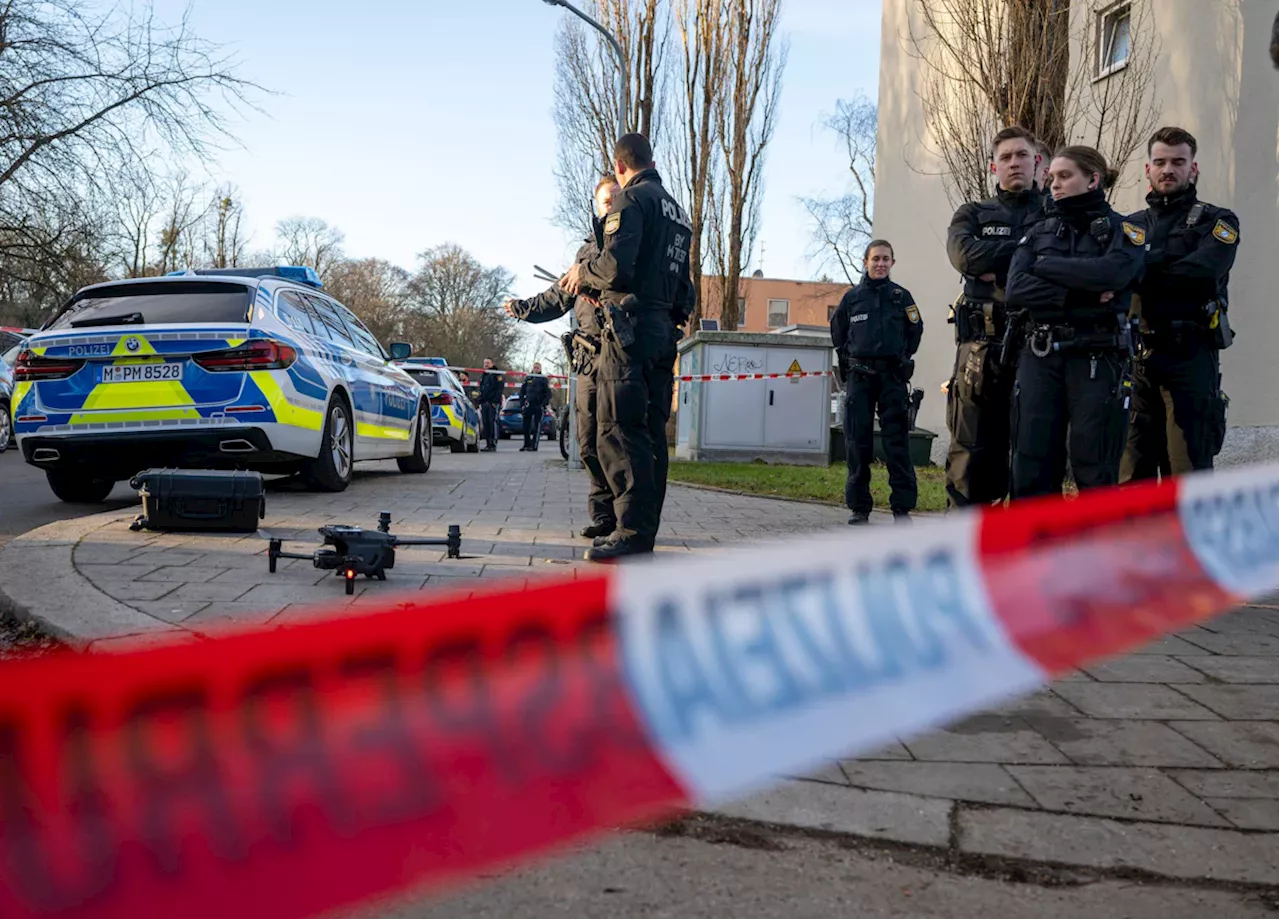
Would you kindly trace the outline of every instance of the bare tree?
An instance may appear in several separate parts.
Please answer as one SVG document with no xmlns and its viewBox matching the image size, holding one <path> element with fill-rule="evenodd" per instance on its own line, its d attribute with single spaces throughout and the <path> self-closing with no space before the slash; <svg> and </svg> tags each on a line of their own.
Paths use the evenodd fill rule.
<svg viewBox="0 0 1280 919">
<path fill-rule="evenodd" d="M 824 268 L 834 264 L 850 285 L 857 284 L 862 272 L 861 251 L 873 236 L 872 221 L 874 194 L 876 143 L 878 121 L 877 106 L 866 97 L 859 95 L 853 99 L 837 101 L 835 113 L 825 118 L 822 125 L 840 139 L 847 157 L 850 179 L 846 192 L 834 197 L 801 198 L 801 202 L 813 222 L 813 245 L 810 257 Z"/>
<path fill-rule="evenodd" d="M 192 183 L 186 173 L 179 172 L 172 175 L 162 185 L 161 194 L 165 209 L 157 243 L 157 271 L 162 274 L 172 271 L 195 266 L 197 233 L 209 212 L 205 189 Z"/>
<path fill-rule="evenodd" d="M 444 244 L 425 251 L 418 256 L 418 268 L 407 283 L 405 337 L 417 350 L 444 355 L 467 366 L 476 366 L 487 356 L 501 363 L 508 361 L 519 338 L 517 324 L 507 316 L 500 306 L 509 294 L 514 276 L 503 267 L 485 267 L 469 253 L 456 244 Z"/>
<path fill-rule="evenodd" d="M 327 291 L 355 313 L 380 342 L 386 343 L 403 337 L 408 314 L 407 299 L 408 272 L 381 259 L 368 258 L 357 260 L 345 260 L 337 263 L 330 268 L 325 284 Z"/>
<path fill-rule="evenodd" d="M 1136 148 L 1154 110 L 1151 97 L 1157 41 L 1147 0 L 1131 3 L 1129 64 L 1100 80 L 1098 17 L 1110 0 L 1075 0 L 1076 34 L 1071 30 L 1073 0 L 915 0 L 923 27 L 907 36 L 908 50 L 919 60 L 923 75 L 920 93 L 928 134 L 940 158 L 949 199 L 954 206 L 990 195 L 989 142 L 1001 128 L 1018 123 L 1033 132 L 1052 150 L 1071 140 L 1094 143 L 1108 155 L 1108 160 L 1122 166 Z"/>
<path fill-rule="evenodd" d="M 142 164 L 131 161 L 125 163 L 115 183 L 115 241 L 120 269 L 125 277 L 143 277 L 149 275 L 152 233 L 166 208 L 162 190 L 156 176 Z"/>
<path fill-rule="evenodd" d="M 706 250 L 707 214 L 709 203 L 717 198 L 716 187 L 724 174 L 716 157 L 716 117 L 722 106 L 729 8 L 723 0 L 674 0 L 674 11 L 681 53 L 677 61 L 680 95 L 678 108 L 680 168 L 679 174 L 691 222 L 690 272 L 696 299 L 690 328 L 697 328 L 704 311 L 703 264 Z"/>
<path fill-rule="evenodd" d="M 208 226 L 204 242 L 205 258 L 212 268 L 222 268 L 242 266 L 246 243 L 241 229 L 244 213 L 244 206 L 238 192 L 233 186 L 227 185 L 215 190 L 213 200 L 207 212 Z"/>
<path fill-rule="evenodd" d="M 74 214 L 95 210 L 99 205 L 70 206 L 66 203 L 108 192 L 108 179 L 119 175 L 121 162 L 142 163 L 158 148 L 177 157 L 207 158 L 216 141 L 229 139 L 229 118 L 258 88 L 234 75 L 235 62 L 213 45 L 196 37 L 185 19 L 172 28 L 157 22 L 149 5 L 100 5 L 87 0 L 16 0 L 0 5 L 0 241 L 9 248 L 5 266 L 26 276 L 51 269 L 51 262 L 68 254 L 67 233 L 88 232 L 88 225 L 73 229 L 64 222 Z M 131 269 L 141 270 L 142 252 L 129 259 Z M 31 262 L 27 269 L 18 268 L 19 259 Z"/>
<path fill-rule="evenodd" d="M 709 196 L 716 236 L 712 252 L 721 280 L 720 322 L 723 329 L 736 330 L 739 319 L 739 282 L 743 268 L 753 251 L 758 231 L 758 218 L 766 150 L 775 129 L 788 44 L 777 32 L 782 0 L 726 0 L 729 13 L 725 68 L 725 92 L 716 117 L 716 134 L 725 176 L 723 192 Z"/>
<path fill-rule="evenodd" d="M 296 216 L 279 221 L 275 227 L 280 244 L 279 258 L 286 264 L 311 266 L 323 280 L 327 280 L 329 271 L 343 258 L 343 244 L 346 236 L 337 228 L 331 226 L 320 218 Z"/>
<path fill-rule="evenodd" d="M 558 141 L 557 181 L 560 191 L 554 221 L 575 234 L 589 229 L 591 194 L 598 176 L 613 171 L 612 150 L 617 137 L 629 130 L 645 134 L 658 150 L 666 91 L 666 50 L 671 27 L 667 5 L 656 0 L 594 0 L 582 6 L 617 38 L 628 65 L 630 94 L 628 109 L 632 124 L 623 126 L 618 121 L 617 63 L 612 51 L 595 31 L 586 27 L 575 18 L 567 16 L 556 39 L 557 61 L 554 115 Z"/>
</svg>

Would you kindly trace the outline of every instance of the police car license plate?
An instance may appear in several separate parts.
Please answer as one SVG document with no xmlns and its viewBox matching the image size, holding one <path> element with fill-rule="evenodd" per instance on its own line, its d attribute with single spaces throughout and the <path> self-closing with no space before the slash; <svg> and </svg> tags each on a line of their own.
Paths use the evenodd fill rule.
<svg viewBox="0 0 1280 919">
<path fill-rule="evenodd" d="M 179 363 L 152 363 L 150 364 L 131 364 L 106 366 L 101 369 L 101 383 L 153 382 L 160 381 L 182 381 L 183 365 Z"/>
</svg>

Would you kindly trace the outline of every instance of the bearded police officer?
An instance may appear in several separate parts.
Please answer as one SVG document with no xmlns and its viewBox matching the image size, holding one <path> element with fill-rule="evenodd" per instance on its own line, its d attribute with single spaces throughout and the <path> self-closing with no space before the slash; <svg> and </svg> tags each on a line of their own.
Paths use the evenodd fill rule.
<svg viewBox="0 0 1280 919">
<path fill-rule="evenodd" d="M 582 293 L 575 297 L 557 282 L 537 297 L 526 300 L 508 300 L 504 305 L 508 313 L 517 319 L 534 323 L 550 322 L 573 310 L 579 327 L 576 333 L 571 333 L 566 346 L 577 381 L 576 386 L 575 423 L 580 456 L 589 478 L 588 509 L 590 524 L 579 531 L 583 537 L 592 539 L 611 535 L 615 528 L 614 497 L 598 457 L 596 375 L 600 345 L 600 329 L 597 319 L 598 302 Z M 619 189 L 616 178 L 610 174 L 599 181 L 594 194 L 594 213 L 592 219 L 592 234 L 579 249 L 574 262 L 592 259 L 602 251 L 604 220 Z"/>
<path fill-rule="evenodd" d="M 615 531 L 586 552 L 587 560 L 603 562 L 626 556 L 653 552 L 667 479 L 666 423 L 670 415 L 676 344 L 695 300 L 689 273 L 691 225 L 686 213 L 664 189 L 648 141 L 642 134 L 628 134 L 619 139 L 614 150 L 616 173 L 621 188 L 605 221 L 602 251 L 596 257 L 574 264 L 560 283 L 574 295 L 586 287 L 600 291 L 602 348 L 597 375 L 598 450 L 601 464 L 614 492 Z"/>
<path fill-rule="evenodd" d="M 870 469 L 874 452 L 874 423 L 877 413 L 891 490 L 890 505 L 896 522 L 906 522 L 917 504 L 917 483 L 909 452 L 908 387 L 914 364 L 911 359 L 920 345 L 923 329 L 919 310 L 908 291 L 888 278 L 894 261 L 892 245 L 884 240 L 872 240 L 864 254 L 864 274 L 859 284 L 846 293 L 832 316 L 830 327 L 846 389 L 844 429 L 847 465 L 845 500 L 851 512 L 850 525 L 868 524 L 872 503 L 870 488 Z"/>
<path fill-rule="evenodd" d="M 1014 125 L 999 132 L 992 141 L 991 168 L 998 181 L 994 198 L 964 204 L 956 211 L 948 231 L 947 251 L 953 265 L 963 276 L 964 289 L 953 311 L 957 349 L 952 378 L 947 389 L 950 444 L 946 465 L 948 508 L 1003 501 L 1009 488 L 1010 420 L 1014 361 L 1019 345 L 1006 308 L 1005 287 L 1011 259 L 1026 230 L 1043 216 L 1043 193 L 1034 184 L 1043 181 L 1037 139 L 1025 129 Z"/>
<path fill-rule="evenodd" d="M 1147 211 L 1130 216 L 1130 221 L 1145 223 L 1147 247 L 1145 275 L 1138 289 L 1144 353 L 1135 393 L 1135 414 L 1120 480 L 1151 478 L 1164 468 L 1175 474 L 1212 467 L 1225 435 L 1226 399 L 1220 387 L 1219 351 L 1231 344 L 1232 334 L 1227 320 L 1228 280 L 1238 250 L 1239 220 L 1232 211 L 1197 200 L 1196 138 L 1180 127 L 1163 127 L 1150 138 L 1146 173 L 1150 186 Z"/>
</svg>

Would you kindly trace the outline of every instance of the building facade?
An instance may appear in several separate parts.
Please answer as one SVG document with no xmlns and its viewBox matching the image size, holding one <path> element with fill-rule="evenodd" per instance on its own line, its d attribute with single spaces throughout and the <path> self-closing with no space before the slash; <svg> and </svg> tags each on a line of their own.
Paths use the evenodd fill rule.
<svg viewBox="0 0 1280 919">
<path fill-rule="evenodd" d="M 787 280 L 754 276 L 740 278 L 739 317 L 738 332 L 769 332 L 785 327 L 799 325 L 828 327 L 831 315 L 850 285 L 844 284 Z M 703 276 L 704 318 L 719 319 L 722 286 L 720 277 Z"/>
<path fill-rule="evenodd" d="M 1230 298 L 1235 344 L 1222 354 L 1223 387 L 1231 398 L 1228 440 L 1220 461 L 1225 463 L 1275 457 L 1277 416 L 1280 412 L 1277 343 L 1280 332 L 1280 286 L 1277 279 L 1277 148 L 1278 82 L 1267 45 L 1276 11 L 1274 0 L 1128 0 L 1107 4 L 1072 1 L 1073 67 L 1082 60 L 1097 68 L 1083 92 L 1099 94 L 1125 68 L 1131 22 L 1153 31 L 1159 50 L 1152 69 L 1150 104 L 1158 124 L 1183 126 L 1199 139 L 1200 199 L 1235 210 L 1241 221 L 1240 249 L 1231 278 Z M 883 0 L 874 234 L 894 242 L 897 256 L 894 278 L 913 291 L 925 321 L 925 336 L 917 360 L 916 383 L 928 393 L 920 414 L 920 425 L 939 432 L 934 458 L 946 454 L 945 400 L 938 389 L 951 375 L 955 341 L 945 316 L 961 285 L 945 254 L 946 230 L 954 209 L 945 192 L 943 169 L 920 99 L 924 69 L 908 38 L 925 28 L 918 0 Z M 1122 213 L 1144 209 L 1146 143 L 1122 167 L 1122 178 L 1111 198 Z"/>
</svg>

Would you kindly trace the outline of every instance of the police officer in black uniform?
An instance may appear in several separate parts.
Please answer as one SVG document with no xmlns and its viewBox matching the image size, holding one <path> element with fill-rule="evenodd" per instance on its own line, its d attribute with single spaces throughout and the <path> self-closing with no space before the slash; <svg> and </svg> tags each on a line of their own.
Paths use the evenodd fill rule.
<svg viewBox="0 0 1280 919">
<path fill-rule="evenodd" d="M 1146 173 L 1150 186 L 1147 211 L 1132 215 L 1129 221 L 1145 223 L 1147 246 L 1145 276 L 1138 288 L 1144 347 L 1142 366 L 1135 388 L 1135 417 L 1120 481 L 1154 477 L 1162 466 L 1174 474 L 1212 468 L 1226 432 L 1226 401 L 1220 385 L 1219 351 L 1231 344 L 1232 335 L 1227 318 L 1228 282 L 1238 247 L 1239 220 L 1232 211 L 1197 200 L 1196 138 L 1180 127 L 1163 127 L 1150 138 Z"/>
<path fill-rule="evenodd" d="M 597 410 L 596 377 L 600 343 L 600 329 L 596 315 L 600 304 L 583 293 L 575 297 L 557 282 L 537 297 L 526 300 L 508 300 L 504 305 L 510 315 L 519 320 L 537 323 L 552 321 L 573 310 L 578 323 L 578 331 L 570 337 L 567 347 L 576 379 L 575 423 L 580 456 L 589 478 L 588 511 L 591 523 L 580 531 L 582 537 L 594 539 L 611 535 L 616 526 L 613 495 L 599 459 L 597 444 Z M 614 176 L 606 176 L 598 182 L 594 196 L 593 235 L 584 241 L 575 258 L 576 263 L 598 256 L 603 247 L 603 226 L 614 196 L 620 190 Z"/>
<path fill-rule="evenodd" d="M 1117 484 L 1128 425 L 1132 386 L 1133 342 L 1128 317 L 1132 289 L 1142 274 L 1145 240 L 1143 228 L 1121 217 L 1106 201 L 1105 193 L 1118 176 L 1096 149 L 1072 145 L 1056 152 L 1051 168 L 1053 202 L 1048 207 L 1048 217 L 1034 226 L 1020 242 L 1010 267 L 1006 296 L 1009 308 L 1027 310 L 1027 342 L 1020 355 L 1014 389 L 1012 497 L 1061 493 L 1068 457 L 1079 488 Z"/>
<path fill-rule="evenodd" d="M 885 240 L 872 240 L 864 254 L 864 274 L 859 284 L 844 295 L 829 324 L 846 388 L 844 430 L 847 464 L 845 500 L 852 513 L 849 525 L 867 524 L 872 507 L 870 472 L 874 450 L 874 423 L 877 412 L 891 490 L 890 505 L 896 522 L 906 522 L 917 504 L 917 482 L 909 451 L 908 384 L 915 364 L 911 359 L 920 345 L 923 329 L 920 313 L 909 291 L 888 278 L 894 261 L 892 245 Z"/>
<path fill-rule="evenodd" d="M 531 373 L 526 375 L 518 393 L 522 410 L 524 443 L 520 451 L 537 452 L 542 436 L 542 423 L 546 407 L 550 401 L 551 393 L 549 381 L 542 373 L 541 363 L 534 362 Z"/>
<path fill-rule="evenodd" d="M 1020 341 L 1016 340 L 1018 317 L 1010 329 L 1004 291 L 1011 259 L 1024 232 L 1043 217 L 1043 193 L 1034 186 L 1041 173 L 1037 139 L 1025 129 L 1015 125 L 999 132 L 993 140 L 991 169 L 998 179 L 995 197 L 962 205 L 955 213 L 948 232 L 947 249 L 952 265 L 963 275 L 964 289 L 953 310 L 957 350 L 952 376 L 947 388 L 947 415 L 950 439 L 946 468 L 948 508 L 1002 501 L 1009 490 L 1010 420 L 1014 361 Z"/>
<path fill-rule="evenodd" d="M 648 140 L 641 134 L 626 134 L 616 143 L 614 153 L 616 173 L 621 189 L 605 222 L 602 252 L 594 258 L 575 264 L 560 282 L 572 294 L 586 287 L 601 291 L 602 349 L 597 378 L 598 448 L 601 463 L 615 496 L 616 529 L 586 553 L 587 560 L 603 562 L 630 555 L 652 552 L 659 524 L 667 477 L 666 422 L 670 416 L 676 344 L 695 303 L 688 263 L 692 229 L 687 215 L 663 187 Z"/>
<path fill-rule="evenodd" d="M 479 398 L 483 432 L 486 445 L 483 449 L 486 453 L 496 451 L 498 418 L 504 393 L 504 377 L 496 368 L 491 358 L 485 358 L 483 363 L 484 373 L 479 385 Z"/>
</svg>

